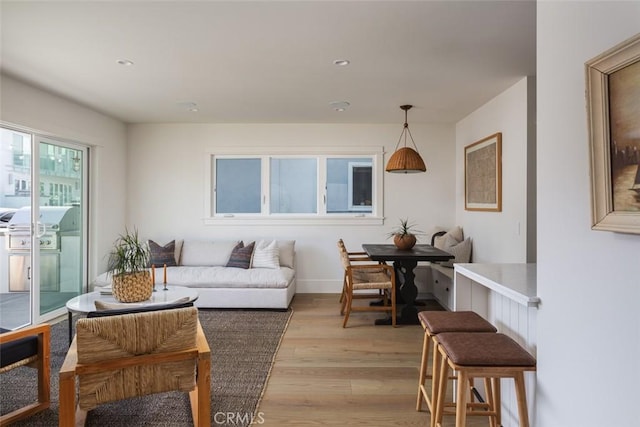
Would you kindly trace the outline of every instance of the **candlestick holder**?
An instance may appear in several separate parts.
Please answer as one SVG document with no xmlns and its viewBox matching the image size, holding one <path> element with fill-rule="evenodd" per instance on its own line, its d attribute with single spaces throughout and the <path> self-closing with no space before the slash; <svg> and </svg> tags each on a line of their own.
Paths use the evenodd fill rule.
<svg viewBox="0 0 640 427">
<path fill-rule="evenodd" d="M 164 284 L 163 290 L 166 291 L 168 290 L 167 285 L 167 266 L 165 263 L 163 266 L 163 286 Z"/>
</svg>

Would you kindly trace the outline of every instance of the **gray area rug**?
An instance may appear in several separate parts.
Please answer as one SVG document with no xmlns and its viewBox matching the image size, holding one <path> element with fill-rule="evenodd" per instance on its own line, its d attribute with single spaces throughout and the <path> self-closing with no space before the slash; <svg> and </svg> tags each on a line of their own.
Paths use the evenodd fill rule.
<svg viewBox="0 0 640 427">
<path fill-rule="evenodd" d="M 292 311 L 250 310 L 215 310 L 199 309 L 200 320 L 211 349 L 212 368 L 211 373 L 211 426 L 246 426 L 250 425 L 262 395 L 278 348 L 291 316 Z M 89 412 L 86 426 L 193 426 L 187 393 L 170 392 L 106 404 Z M 62 321 L 52 326 L 51 365 L 51 408 L 13 425 L 50 427 L 58 425 L 58 373 L 68 348 L 68 338 L 67 321 Z M 36 399 L 37 381 L 34 369 L 22 367 L 0 375 L 0 412 L 3 414 Z"/>
</svg>

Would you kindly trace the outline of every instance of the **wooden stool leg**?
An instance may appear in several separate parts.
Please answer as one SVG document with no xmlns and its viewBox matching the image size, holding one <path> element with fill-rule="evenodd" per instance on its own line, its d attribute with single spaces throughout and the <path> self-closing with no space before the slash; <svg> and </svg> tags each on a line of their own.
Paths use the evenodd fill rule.
<svg viewBox="0 0 640 427">
<path fill-rule="evenodd" d="M 434 359 L 437 359 L 437 365 L 434 361 L 434 368 L 438 370 L 433 375 L 437 380 L 436 384 L 432 384 L 432 388 L 435 390 L 432 396 L 432 405 L 435 409 L 432 413 L 430 426 L 435 427 L 440 426 L 442 422 L 444 411 L 446 393 L 449 373 L 449 366 L 446 357 L 437 349 L 437 355 L 434 354 Z"/>
<path fill-rule="evenodd" d="M 458 384 L 457 392 L 456 409 L 456 427 L 466 427 L 467 402 L 468 390 L 464 385 L 468 383 L 468 378 L 466 370 L 460 370 L 457 372 Z"/>
<path fill-rule="evenodd" d="M 429 355 L 430 343 L 431 339 L 429 335 L 425 332 L 424 336 L 421 362 L 420 369 L 418 392 L 417 400 L 416 405 L 416 411 L 421 411 L 423 397 L 427 397 L 426 396 L 425 380 L 430 377 L 427 373 L 428 367 L 428 359 Z"/>
<path fill-rule="evenodd" d="M 495 405 L 495 401 L 492 384 L 492 379 L 485 377 L 484 380 L 484 384 L 485 390 L 488 406 L 488 411 L 496 411 Z M 490 427 L 501 427 L 497 422 L 497 416 L 494 415 L 489 418 Z"/>
<path fill-rule="evenodd" d="M 440 372 L 444 363 L 446 362 L 442 357 L 438 349 L 437 343 L 433 339 L 433 337 L 431 337 L 433 347 L 432 374 L 431 396 L 429 409 L 431 413 L 432 419 L 436 415 L 437 409 L 437 402 L 439 398 L 440 394 Z M 444 402 L 443 404 L 443 412 L 444 410 Z"/>
<path fill-rule="evenodd" d="M 521 371 L 515 373 L 514 377 L 518 407 L 519 418 L 520 422 L 520 427 L 529 427 L 528 412 L 526 399 L 526 395 L 524 379 L 524 373 Z"/>
<path fill-rule="evenodd" d="M 494 403 L 494 407 L 496 412 L 496 424 L 501 427 L 501 378 L 497 378 L 491 378 L 492 390 L 492 394 Z"/>
</svg>

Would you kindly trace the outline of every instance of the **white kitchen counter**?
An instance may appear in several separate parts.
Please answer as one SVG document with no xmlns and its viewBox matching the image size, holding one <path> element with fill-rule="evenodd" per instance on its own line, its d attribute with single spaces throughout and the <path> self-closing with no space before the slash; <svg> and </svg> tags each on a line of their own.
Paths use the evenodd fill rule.
<svg viewBox="0 0 640 427">
<path fill-rule="evenodd" d="M 495 264 L 475 263 L 466 263 L 464 264 L 454 264 L 455 276 L 460 275 L 466 277 L 483 286 L 520 304 L 531 307 L 537 307 L 541 299 L 537 295 L 536 268 L 536 264 L 512 263 Z"/>
</svg>

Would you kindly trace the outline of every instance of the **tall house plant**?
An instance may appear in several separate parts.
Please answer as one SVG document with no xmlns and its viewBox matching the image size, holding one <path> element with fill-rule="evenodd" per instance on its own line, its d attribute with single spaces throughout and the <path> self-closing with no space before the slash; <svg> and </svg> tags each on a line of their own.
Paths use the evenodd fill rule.
<svg viewBox="0 0 640 427">
<path fill-rule="evenodd" d="M 147 269 L 150 257 L 150 252 L 147 243 L 139 241 L 138 232 L 135 228 L 132 232 L 126 229 L 124 234 L 120 235 L 114 243 L 112 250 L 109 255 L 108 266 L 108 270 L 112 275 L 112 293 L 117 300 L 124 302 L 136 302 L 145 300 L 151 297 L 153 289 L 153 285 L 149 271 Z"/>
</svg>

